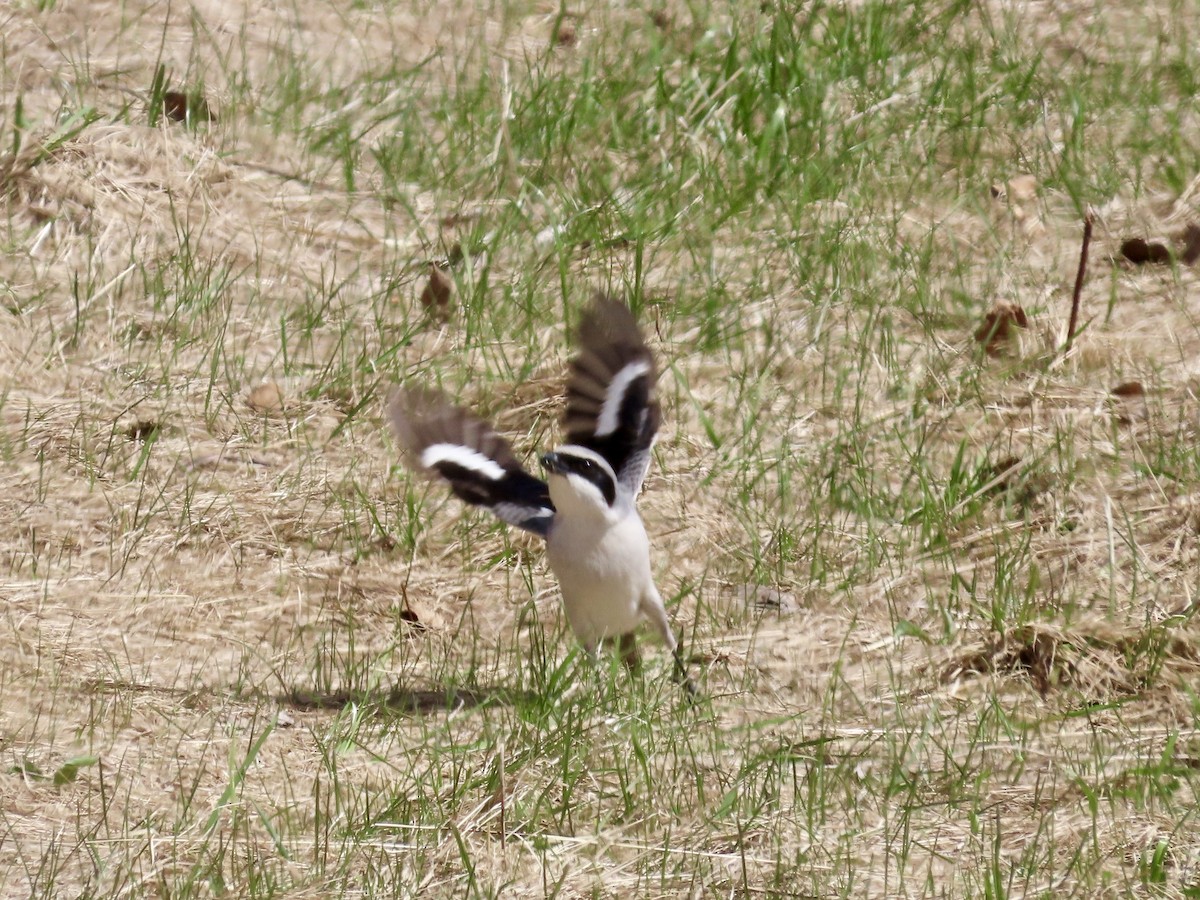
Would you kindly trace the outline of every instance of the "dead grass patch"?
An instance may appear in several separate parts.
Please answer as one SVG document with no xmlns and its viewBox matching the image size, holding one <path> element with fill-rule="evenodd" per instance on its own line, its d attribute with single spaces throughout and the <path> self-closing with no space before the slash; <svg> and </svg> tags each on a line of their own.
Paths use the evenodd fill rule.
<svg viewBox="0 0 1200 900">
<path fill-rule="evenodd" d="M 1192 629 L 1164 625 L 1143 629 L 1123 627 L 1101 619 L 1065 627 L 1048 624 L 1028 624 L 986 641 L 978 641 L 958 652 L 942 669 L 940 678 L 946 682 L 973 675 L 1028 678 L 1043 698 L 1066 691 L 1088 703 L 1100 703 L 1157 689 L 1184 689 L 1193 678 L 1200 663 L 1200 636 Z"/>
</svg>

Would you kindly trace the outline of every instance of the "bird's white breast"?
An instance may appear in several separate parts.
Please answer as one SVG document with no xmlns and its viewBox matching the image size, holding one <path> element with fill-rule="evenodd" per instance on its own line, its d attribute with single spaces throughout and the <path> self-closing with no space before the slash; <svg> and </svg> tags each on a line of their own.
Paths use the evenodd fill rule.
<svg viewBox="0 0 1200 900">
<path fill-rule="evenodd" d="M 617 522 L 598 528 L 596 520 L 576 522 L 567 517 L 556 519 L 547 543 L 548 563 L 558 579 L 569 624 L 581 642 L 592 648 L 601 639 L 615 637 L 633 631 L 642 621 L 641 602 L 651 583 L 649 551 L 645 529 L 635 512 Z"/>
</svg>

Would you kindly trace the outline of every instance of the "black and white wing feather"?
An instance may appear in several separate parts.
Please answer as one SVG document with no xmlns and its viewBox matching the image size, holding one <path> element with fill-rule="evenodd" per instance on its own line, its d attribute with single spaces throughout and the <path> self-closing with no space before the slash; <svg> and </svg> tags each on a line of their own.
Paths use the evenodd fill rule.
<svg viewBox="0 0 1200 900">
<path fill-rule="evenodd" d="M 555 512 L 546 483 L 527 472 L 516 459 L 509 444 L 487 423 L 432 390 L 399 391 L 389 403 L 389 411 L 395 435 L 409 453 L 414 468 L 435 473 L 445 479 L 456 496 L 470 504 L 485 507 L 504 522 L 545 537 Z"/>
<path fill-rule="evenodd" d="M 632 497 L 637 497 L 648 468 L 651 450 L 662 415 L 655 395 L 656 371 L 653 357 L 629 308 L 620 301 L 598 294 L 581 321 L 578 334 L 579 353 L 571 362 L 566 391 L 567 402 L 563 423 L 568 443 L 586 447 L 600 454 L 611 466 L 619 484 Z"/>
</svg>

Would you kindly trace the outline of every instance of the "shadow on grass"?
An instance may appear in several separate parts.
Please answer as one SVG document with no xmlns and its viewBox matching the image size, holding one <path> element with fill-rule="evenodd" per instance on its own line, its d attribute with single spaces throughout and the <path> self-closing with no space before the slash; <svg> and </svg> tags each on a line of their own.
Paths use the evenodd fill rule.
<svg viewBox="0 0 1200 900">
<path fill-rule="evenodd" d="M 442 712 L 500 705 L 523 705 L 536 702 L 541 698 L 533 692 L 499 688 L 472 689 L 468 688 L 412 689 L 395 688 L 386 694 L 352 690 L 325 692 L 296 689 L 275 698 L 283 705 L 302 710 L 339 709 L 354 704 L 373 706 L 398 714 L 417 714 L 431 712 Z"/>
</svg>

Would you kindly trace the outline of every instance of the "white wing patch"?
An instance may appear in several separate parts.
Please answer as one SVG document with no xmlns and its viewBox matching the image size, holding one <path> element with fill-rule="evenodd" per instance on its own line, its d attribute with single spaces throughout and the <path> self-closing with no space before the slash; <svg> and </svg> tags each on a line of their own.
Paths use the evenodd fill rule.
<svg viewBox="0 0 1200 900">
<path fill-rule="evenodd" d="M 427 468 L 432 468 L 441 463 L 448 463 L 456 465 L 494 481 L 498 481 L 505 477 L 506 470 L 493 460 L 478 451 L 459 444 L 443 443 L 434 443 L 421 450 L 420 458 L 422 465 Z"/>
<path fill-rule="evenodd" d="M 607 389 L 604 401 L 598 416 L 594 433 L 598 437 L 604 437 L 613 433 L 619 425 L 618 418 L 627 390 L 634 381 L 650 373 L 652 364 L 646 360 L 639 360 L 629 363 L 614 375 Z"/>
<path fill-rule="evenodd" d="M 548 531 L 550 522 L 555 515 L 555 510 L 543 507 L 537 507 L 511 502 L 499 502 L 492 507 L 493 514 L 503 521 L 543 535 Z"/>
</svg>

